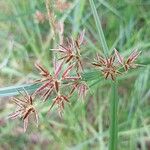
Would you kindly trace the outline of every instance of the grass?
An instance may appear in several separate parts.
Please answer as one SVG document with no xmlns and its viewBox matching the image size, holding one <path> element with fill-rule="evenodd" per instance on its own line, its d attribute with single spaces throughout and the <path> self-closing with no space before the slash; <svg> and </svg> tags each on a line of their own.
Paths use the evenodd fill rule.
<svg viewBox="0 0 150 150">
<path fill-rule="evenodd" d="M 50 50 L 54 44 L 51 35 L 51 31 L 48 20 L 42 24 L 37 24 L 34 15 L 37 9 L 46 14 L 45 2 L 41 0 L 6 0 L 1 0 L 0 3 L 0 55 L 0 134 L 0 149 L 7 149 L 41 149 L 44 144 L 44 149 L 52 149 L 95 150 L 100 149 L 104 150 L 110 148 L 115 150 L 117 145 L 118 150 L 133 150 L 137 148 L 137 141 L 145 143 L 145 138 L 150 138 L 150 107 L 149 103 L 150 95 L 150 67 L 149 50 L 150 46 L 149 41 L 150 36 L 149 29 L 149 14 L 150 3 L 144 0 L 138 1 L 114 1 L 92 0 L 88 1 L 82 0 L 69 1 L 73 4 L 64 12 L 55 11 L 57 19 L 62 20 L 65 24 L 64 36 L 72 36 L 76 37 L 78 32 L 85 28 L 86 32 L 86 44 L 83 48 L 83 57 L 91 63 L 97 52 L 106 55 L 112 53 L 115 46 L 123 56 L 129 55 L 133 49 L 137 48 L 143 52 L 137 62 L 146 66 L 139 67 L 118 78 L 117 85 L 112 83 L 108 80 L 104 80 L 97 71 L 90 67 L 90 63 L 87 63 L 87 69 L 83 75 L 83 79 L 87 81 L 90 89 L 84 102 L 76 99 L 76 95 L 72 96 L 71 105 L 66 107 L 63 118 L 59 118 L 54 109 L 49 116 L 45 115 L 51 102 L 51 99 L 44 104 L 39 100 L 37 100 L 37 106 L 40 111 L 40 124 L 39 128 L 35 128 L 34 123 L 30 125 L 27 133 L 21 135 L 20 129 L 23 125 L 21 120 L 11 121 L 5 119 L 14 108 L 12 104 L 8 101 L 10 97 L 2 97 L 16 94 L 16 88 L 23 86 L 32 91 L 33 87 L 28 86 L 33 79 L 37 79 L 37 73 L 34 67 L 34 62 L 38 60 L 43 62 L 42 63 L 51 70 L 53 69 L 48 65 L 52 58 L 52 54 Z M 118 130 L 118 140 L 116 136 Z"/>
<path fill-rule="evenodd" d="M 109 52 L 108 48 L 105 38 L 102 27 L 101 22 L 98 15 L 95 5 L 93 1 L 94 0 L 89 0 L 93 14 L 95 20 L 96 26 L 98 33 L 99 39 L 101 40 L 99 40 L 102 46 L 104 55 L 106 56 L 104 57 L 108 57 L 108 50 Z"/>
</svg>

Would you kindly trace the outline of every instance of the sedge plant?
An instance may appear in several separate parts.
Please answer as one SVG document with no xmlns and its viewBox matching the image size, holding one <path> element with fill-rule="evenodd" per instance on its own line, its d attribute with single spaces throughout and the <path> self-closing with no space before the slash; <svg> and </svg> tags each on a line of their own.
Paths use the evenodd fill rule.
<svg viewBox="0 0 150 150">
<path fill-rule="evenodd" d="M 36 86 L 33 88 L 31 93 L 28 92 L 28 88 L 25 86 L 22 88 L 15 89 L 16 95 L 19 93 L 18 97 L 13 97 L 12 100 L 16 105 L 17 107 L 15 111 L 9 115 L 10 119 L 22 118 L 24 126 L 24 132 L 26 132 L 28 125 L 30 116 L 32 115 L 35 116 L 35 120 L 38 127 L 39 121 L 39 112 L 34 104 L 38 96 L 44 102 L 52 99 L 51 105 L 49 107 L 48 113 L 53 107 L 57 107 L 60 117 L 63 117 L 63 112 L 67 104 L 71 104 L 71 99 L 73 95 L 76 91 L 78 94 L 78 98 L 86 99 L 86 95 L 90 88 L 87 83 L 84 79 L 84 70 L 86 70 L 86 65 L 82 65 L 85 63 L 83 58 L 82 51 L 82 47 L 85 46 L 84 43 L 85 30 L 81 31 L 76 38 L 72 37 L 60 42 L 58 47 L 54 47 L 50 50 L 53 54 L 52 62 L 48 65 L 54 64 L 52 66 L 53 69 L 50 73 L 49 68 L 43 67 L 42 61 L 39 63 L 35 62 L 35 67 L 39 72 L 40 76 L 38 80 L 33 80 L 32 85 Z M 122 57 L 118 50 L 114 49 L 111 55 L 107 45 L 101 24 L 101 22 L 98 16 L 95 5 L 93 0 L 89 0 L 91 7 L 92 12 L 94 17 L 99 37 L 99 41 L 102 46 L 103 51 L 102 55 L 98 53 L 96 54 L 95 58 L 92 58 L 91 62 L 93 63 L 89 62 L 91 66 L 98 70 L 98 74 L 100 72 L 103 77 L 104 82 L 109 79 L 111 87 L 110 112 L 110 127 L 109 148 L 112 150 L 117 150 L 118 128 L 117 118 L 118 102 L 118 92 L 117 77 L 121 76 L 125 73 L 128 73 L 129 70 L 137 67 L 136 60 L 141 52 L 135 49 L 127 58 Z M 50 5 L 48 0 L 46 0 L 46 6 L 48 14 L 44 16 L 41 12 L 37 11 L 35 15 L 38 21 L 43 23 L 45 20 L 49 20 L 49 23 L 52 30 L 52 36 L 56 36 L 57 32 L 56 21 L 53 13 L 50 12 Z M 57 41 L 53 42 L 58 43 L 57 38 L 52 39 Z M 69 7 L 67 3 L 65 7 Z M 19 91 L 23 91 L 23 93 Z"/>
</svg>

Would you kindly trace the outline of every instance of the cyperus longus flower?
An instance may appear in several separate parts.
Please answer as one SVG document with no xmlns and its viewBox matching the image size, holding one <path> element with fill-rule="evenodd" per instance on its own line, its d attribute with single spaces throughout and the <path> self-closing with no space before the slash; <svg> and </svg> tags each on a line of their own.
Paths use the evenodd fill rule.
<svg viewBox="0 0 150 150">
<path fill-rule="evenodd" d="M 40 72 L 40 75 L 43 77 L 39 80 L 36 80 L 36 82 L 39 82 L 43 84 L 35 91 L 35 94 L 42 91 L 46 91 L 45 92 L 43 95 L 44 101 L 53 93 L 51 92 L 59 93 L 61 87 L 63 83 L 63 81 L 69 82 L 67 81 L 72 80 L 76 80 L 80 78 L 75 76 L 70 76 L 69 73 L 74 66 L 73 64 L 69 66 L 63 71 L 62 70 L 63 65 L 63 61 L 59 62 L 54 61 L 53 65 L 54 67 L 54 73 L 53 75 L 49 73 L 50 72 L 41 66 L 42 65 L 37 64 L 35 65 L 36 67 Z"/>
<path fill-rule="evenodd" d="M 89 89 L 87 84 L 84 82 L 78 81 L 78 80 L 72 83 L 72 85 L 71 92 L 70 90 L 69 96 L 71 96 L 75 90 L 79 93 L 78 94 L 79 98 L 84 99 L 88 90 Z"/>
<path fill-rule="evenodd" d="M 109 76 L 112 80 L 116 80 L 115 79 L 118 74 L 120 74 L 120 73 L 115 65 L 115 55 L 113 55 L 108 58 L 104 58 L 101 56 L 97 55 L 97 57 L 94 63 L 92 63 L 93 65 L 97 67 L 101 70 L 103 75 L 104 75 L 104 76 L 106 80 Z"/>
<path fill-rule="evenodd" d="M 60 44 L 59 48 L 57 49 L 51 49 L 54 50 L 56 52 L 60 52 L 62 56 L 61 57 L 59 60 L 63 60 L 61 59 L 65 60 L 65 63 L 75 63 L 75 66 L 77 70 L 77 72 L 83 71 L 83 67 L 81 59 L 81 54 L 80 50 L 81 52 L 80 46 L 82 45 L 84 38 L 85 30 L 83 30 L 80 35 L 78 35 L 77 39 L 74 40 L 73 38 L 69 39 L 68 37 L 67 40 L 65 44 Z"/>
<path fill-rule="evenodd" d="M 68 102 L 69 104 L 69 98 L 67 96 L 58 94 L 53 100 L 53 102 L 49 110 L 51 110 L 52 107 L 56 104 L 58 107 L 58 112 L 61 117 L 62 115 L 62 111 L 63 113 L 65 103 Z"/>
<path fill-rule="evenodd" d="M 118 71 L 123 67 L 125 71 L 127 71 L 131 68 L 134 68 L 139 65 L 134 63 L 139 55 L 140 55 L 141 51 L 138 52 L 137 50 L 132 52 L 128 58 L 126 59 L 122 57 L 116 49 L 114 49 L 114 54 L 108 58 L 109 57 L 104 58 L 101 56 L 97 55 L 97 59 L 96 57 L 94 64 L 93 62 L 92 64 L 100 69 L 106 80 L 109 76 L 110 76 L 112 80 L 116 80 L 115 79 L 118 74 L 122 74 L 123 72 Z M 117 57 L 119 64 L 116 62 L 115 61 L 115 57 Z"/>
<path fill-rule="evenodd" d="M 117 57 L 119 63 L 124 67 L 125 71 L 127 71 L 131 68 L 134 68 L 138 66 L 138 64 L 135 64 L 135 62 L 137 58 L 141 53 L 141 51 L 138 52 L 137 50 L 133 51 L 125 61 L 125 58 L 121 56 L 119 52 L 115 49 L 114 49 L 116 57 Z"/>
<path fill-rule="evenodd" d="M 41 65 L 37 64 L 36 63 L 36 68 L 40 71 L 41 79 L 35 81 L 43 84 L 34 92 L 34 95 L 40 92 L 44 92 L 43 96 L 42 94 L 43 100 L 43 101 L 47 100 L 51 95 L 53 92 L 53 102 L 50 108 L 50 109 L 54 106 L 52 105 L 57 105 L 58 107 L 59 114 L 61 114 L 61 113 L 64 108 L 64 106 L 65 102 L 69 102 L 69 97 L 70 99 L 71 95 L 69 92 L 70 89 L 75 89 L 74 90 L 72 90 L 72 94 L 75 90 L 81 91 L 80 94 L 81 96 L 82 92 L 85 96 L 86 90 L 85 86 L 79 86 L 79 83 L 78 83 L 77 88 L 74 88 L 74 84 L 77 83 L 81 77 L 79 74 L 73 76 L 69 73 L 73 70 L 75 64 L 68 65 L 67 64 L 67 68 L 64 71 L 64 67 L 65 67 L 66 67 L 66 63 L 63 67 L 64 63 L 64 61 L 58 62 L 60 61 L 54 61 L 53 63 L 54 69 L 54 73 L 52 74 L 50 74 L 48 70 L 43 68 Z"/>
<path fill-rule="evenodd" d="M 33 114 L 34 114 L 36 120 L 36 124 L 38 127 L 38 114 L 33 104 L 33 99 L 25 90 L 25 94 L 24 96 L 21 92 L 20 94 L 24 97 L 22 98 L 15 98 L 15 96 L 12 100 L 17 106 L 17 107 L 16 111 L 10 114 L 8 118 L 14 119 L 18 118 L 22 118 L 24 123 L 24 132 L 26 131 L 28 124 L 30 115 Z"/>
</svg>

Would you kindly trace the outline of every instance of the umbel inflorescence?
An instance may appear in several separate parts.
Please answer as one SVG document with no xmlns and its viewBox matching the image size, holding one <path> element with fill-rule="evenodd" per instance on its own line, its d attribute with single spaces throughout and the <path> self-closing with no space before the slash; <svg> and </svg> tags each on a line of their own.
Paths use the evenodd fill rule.
<svg viewBox="0 0 150 150">
<path fill-rule="evenodd" d="M 52 98 L 52 103 L 50 107 L 49 106 L 49 110 L 55 105 L 57 106 L 59 115 L 62 116 L 62 113 L 64 109 L 66 103 L 70 103 L 70 99 L 75 91 L 77 91 L 79 97 L 83 99 L 84 99 L 87 92 L 88 88 L 87 84 L 82 79 L 83 68 L 81 54 L 81 46 L 83 42 L 85 32 L 84 31 L 75 39 L 71 38 L 71 39 L 68 38 L 66 43 L 64 44 L 59 45 L 59 48 L 51 50 L 60 56 L 58 59 L 54 58 L 52 64 L 53 62 L 53 72 L 49 72 L 49 70 L 45 68 L 40 64 L 35 62 L 35 66 L 39 72 L 41 78 L 33 82 L 34 84 L 39 82 L 40 86 L 35 92 L 33 92 L 31 96 L 25 90 L 25 94 L 22 99 L 18 98 L 13 98 L 13 100 L 12 101 L 16 103 L 17 107 L 16 111 L 9 115 L 9 118 L 14 119 L 18 118 L 18 117 L 23 119 L 24 125 L 24 132 L 26 131 L 30 115 L 35 113 L 36 119 L 36 123 L 38 126 L 38 116 L 37 112 L 35 108 L 33 98 L 34 100 L 36 96 L 40 95 L 44 103 L 48 98 Z"/>
<path fill-rule="evenodd" d="M 38 114 L 34 104 L 35 97 L 39 95 L 44 102 L 50 98 L 52 99 L 52 103 L 48 110 L 51 110 L 55 105 L 57 106 L 59 115 L 62 116 L 63 111 L 67 103 L 70 103 L 70 99 L 75 91 L 78 93 L 78 97 L 85 99 L 86 94 L 88 90 L 88 86 L 82 78 L 82 74 L 84 70 L 82 59 L 81 50 L 81 46 L 83 43 L 85 31 L 83 30 L 76 39 L 71 38 L 66 40 L 66 43 L 62 44 L 57 48 L 52 50 L 57 56 L 58 59 L 54 58 L 53 61 L 53 72 L 49 72 L 49 70 L 45 68 L 39 63 L 35 63 L 35 66 L 39 72 L 41 78 L 32 83 L 39 83 L 40 87 L 30 95 L 24 90 L 25 95 L 20 92 L 20 95 L 24 98 L 13 98 L 13 102 L 17 105 L 16 111 L 9 115 L 9 118 L 14 119 L 18 118 L 22 118 L 24 123 L 24 133 L 26 130 L 28 125 L 29 119 L 32 114 L 35 116 L 37 127 L 38 125 Z M 93 63 L 91 64 L 99 69 L 102 73 L 105 79 L 111 78 L 109 79 L 115 80 L 118 75 L 121 75 L 125 71 L 128 71 L 130 68 L 134 68 L 138 65 L 135 62 L 137 58 L 141 52 L 133 51 L 127 59 L 123 58 L 115 48 L 112 56 L 104 58 L 98 54 Z M 120 69 L 124 67 L 124 71 Z"/>
</svg>

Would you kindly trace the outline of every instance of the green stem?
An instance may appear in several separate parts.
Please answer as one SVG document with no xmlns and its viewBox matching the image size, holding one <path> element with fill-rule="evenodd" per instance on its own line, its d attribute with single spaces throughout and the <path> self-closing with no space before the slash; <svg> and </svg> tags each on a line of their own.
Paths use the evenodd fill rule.
<svg viewBox="0 0 150 150">
<path fill-rule="evenodd" d="M 117 150 L 117 146 L 118 134 L 118 119 L 117 115 L 118 101 L 118 96 L 117 87 L 117 83 L 112 81 L 111 86 L 112 84 L 112 90 L 110 102 L 111 106 L 110 110 L 111 116 L 110 132 L 110 141 L 109 150 Z"/>
<path fill-rule="evenodd" d="M 112 150 L 117 150 L 117 140 L 118 136 L 117 121 L 117 110 L 118 100 L 117 87 L 117 83 L 112 81 L 111 86 L 112 90 L 111 99 L 110 97 L 111 102 L 110 104 L 111 110 L 111 114 L 110 131 L 110 136 L 109 149 Z M 105 39 L 105 38 L 101 24 L 101 22 L 98 15 L 95 5 L 93 0 L 89 0 L 91 7 L 92 12 L 93 14 L 97 29 L 99 37 L 100 42 L 102 46 L 105 57 L 108 57 L 109 52 L 106 40 Z"/>
</svg>

